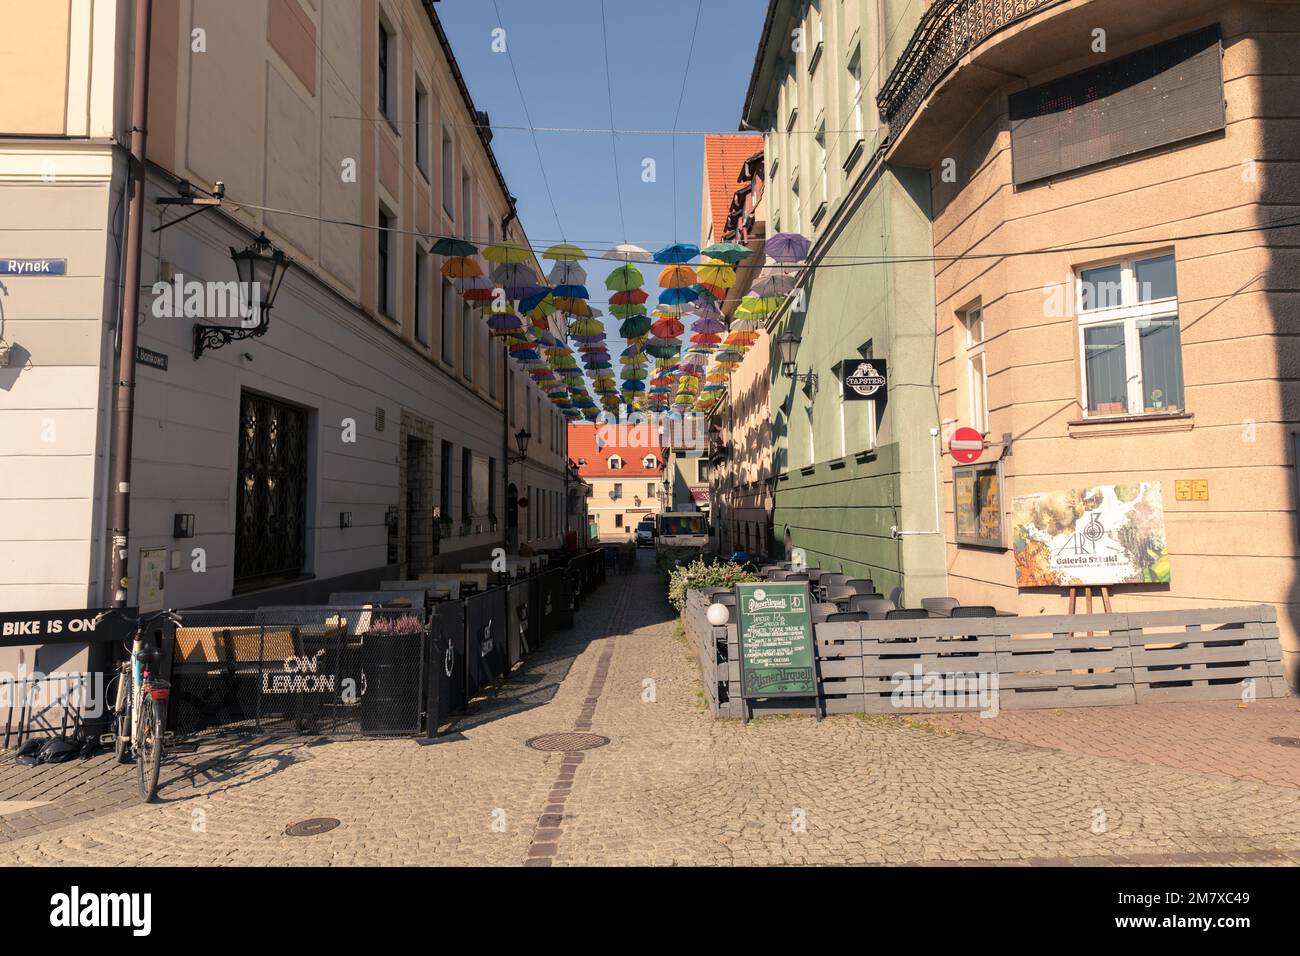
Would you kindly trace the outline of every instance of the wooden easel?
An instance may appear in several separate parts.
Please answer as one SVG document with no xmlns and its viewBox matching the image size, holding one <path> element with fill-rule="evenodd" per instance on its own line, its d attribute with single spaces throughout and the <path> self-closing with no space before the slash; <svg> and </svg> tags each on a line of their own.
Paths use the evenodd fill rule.
<svg viewBox="0 0 1300 956">
<path fill-rule="evenodd" d="M 1103 603 L 1104 613 L 1112 613 L 1109 587 L 1104 585 L 1097 588 Z M 1079 586 L 1070 586 L 1070 592 L 1068 613 L 1072 615 L 1076 613 L 1076 606 Z M 1093 586 L 1084 587 L 1085 595 L 1085 613 L 1093 614 Z"/>
</svg>

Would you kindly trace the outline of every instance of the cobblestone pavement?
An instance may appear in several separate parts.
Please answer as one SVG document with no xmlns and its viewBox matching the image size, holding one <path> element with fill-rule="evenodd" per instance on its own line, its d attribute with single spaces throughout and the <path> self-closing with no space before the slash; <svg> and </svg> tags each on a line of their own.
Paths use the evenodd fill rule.
<svg viewBox="0 0 1300 956">
<path fill-rule="evenodd" d="M 975 714 L 952 715 L 935 721 L 948 729 L 1064 751 L 1142 762 L 1300 789 L 1300 700 L 1288 698 L 1242 704 L 1231 700 L 1136 706 L 1002 712 L 996 719 L 984 719 Z"/>
<path fill-rule="evenodd" d="M 177 753 L 165 764 L 159 802 L 149 806 L 113 799 L 122 771 L 108 764 L 98 785 L 42 780 L 49 768 L 3 771 L 1 801 L 45 800 L 35 808 L 0 802 L 0 864 L 670 864 L 1067 862 L 1082 866 L 1162 863 L 1300 864 L 1300 804 L 1294 788 L 1190 768 L 954 731 L 943 722 L 894 718 L 764 718 L 749 724 L 712 720 L 704 708 L 697 669 L 645 560 L 634 578 L 611 577 L 579 611 L 577 628 L 550 639 L 501 695 L 459 725 L 446 741 L 423 747 L 409 740 L 207 746 L 192 754 Z M 610 738 L 609 745 L 580 754 L 540 753 L 524 745 L 537 734 L 587 731 Z M 289 823 L 323 815 L 341 820 L 339 828 L 310 838 L 283 835 Z M 1196 726 L 1221 738 L 1227 724 L 1206 717 Z M 104 790 L 102 801 L 84 795 L 77 815 L 75 794 Z"/>
</svg>

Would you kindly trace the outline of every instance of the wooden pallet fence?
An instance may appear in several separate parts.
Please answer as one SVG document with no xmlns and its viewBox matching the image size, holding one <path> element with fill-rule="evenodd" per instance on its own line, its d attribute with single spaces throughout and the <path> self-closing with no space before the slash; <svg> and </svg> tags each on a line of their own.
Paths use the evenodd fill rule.
<svg viewBox="0 0 1300 956">
<path fill-rule="evenodd" d="M 915 713 L 1033 709 L 1215 699 L 1259 699 L 1286 696 L 1274 607 L 1262 605 L 1150 612 L 824 623 L 815 626 L 820 695 L 816 706 L 812 701 L 754 701 L 752 713 L 812 713 L 817 705 L 829 713 Z M 682 613 L 683 626 L 698 653 L 708 704 L 716 717 L 741 717 L 738 638 L 734 624 L 716 628 L 707 621 L 708 597 L 702 592 L 692 592 Z"/>
</svg>

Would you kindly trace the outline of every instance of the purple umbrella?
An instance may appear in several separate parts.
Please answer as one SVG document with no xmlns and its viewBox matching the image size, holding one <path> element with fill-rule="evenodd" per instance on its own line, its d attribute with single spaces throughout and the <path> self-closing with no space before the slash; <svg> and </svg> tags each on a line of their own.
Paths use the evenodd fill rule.
<svg viewBox="0 0 1300 956">
<path fill-rule="evenodd" d="M 806 257 L 810 247 L 810 240 L 797 233 L 783 233 L 774 234 L 764 242 L 764 252 L 767 257 L 778 262 L 787 263 L 803 261 Z"/>
</svg>

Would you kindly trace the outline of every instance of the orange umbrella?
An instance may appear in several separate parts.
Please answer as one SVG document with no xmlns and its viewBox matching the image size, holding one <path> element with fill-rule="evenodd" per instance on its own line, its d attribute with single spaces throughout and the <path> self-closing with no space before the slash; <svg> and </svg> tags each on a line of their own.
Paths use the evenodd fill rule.
<svg viewBox="0 0 1300 956">
<path fill-rule="evenodd" d="M 684 264 L 666 266 L 659 275 L 659 286 L 663 288 L 684 288 L 693 285 L 697 280 L 695 270 Z"/>
</svg>

